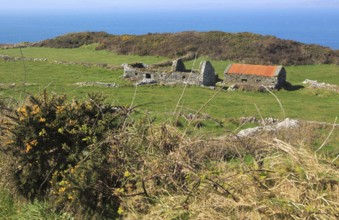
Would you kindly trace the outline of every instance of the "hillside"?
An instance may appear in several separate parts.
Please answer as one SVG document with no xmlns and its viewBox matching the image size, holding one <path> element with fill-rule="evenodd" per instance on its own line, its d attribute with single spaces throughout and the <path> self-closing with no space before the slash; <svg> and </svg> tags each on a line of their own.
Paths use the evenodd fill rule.
<svg viewBox="0 0 339 220">
<path fill-rule="evenodd" d="M 106 50 L 113 51 L 119 54 L 130 55 L 130 54 L 141 55 L 163 56 L 172 58 L 194 52 L 201 56 L 205 56 L 215 60 L 229 60 L 257 64 L 273 64 L 294 65 L 317 64 L 339 64 L 339 52 L 317 45 L 311 45 L 289 40 L 285 40 L 272 36 L 266 36 L 249 33 L 229 33 L 213 31 L 211 32 L 188 32 L 155 34 L 139 35 L 113 35 L 103 32 L 91 32 L 71 33 L 51 39 L 45 40 L 35 44 L 38 47 L 69 48 L 76 48 L 88 44 L 98 43 L 97 50 Z"/>
<path fill-rule="evenodd" d="M 9 48 L 0 50 L 0 219 L 213 219 L 338 219 L 339 202 L 339 125 L 337 120 L 339 95 L 337 91 L 301 84 L 307 78 L 339 86 L 339 65 L 318 65 L 286 66 L 289 81 L 294 89 L 267 92 L 239 91 L 228 91 L 218 86 L 214 89 L 187 85 L 161 85 L 137 86 L 121 77 L 122 69 L 108 67 L 132 62 L 157 63 L 168 58 L 160 56 L 126 56 L 104 50 L 102 38 L 108 41 L 114 37 L 104 33 L 77 33 L 66 41 L 64 36 L 54 41 L 56 47 L 66 42 L 71 49 L 61 49 L 42 47 Z M 211 60 L 217 72 L 221 73 L 230 62 Z M 194 69 L 204 57 L 184 63 Z"/>
</svg>

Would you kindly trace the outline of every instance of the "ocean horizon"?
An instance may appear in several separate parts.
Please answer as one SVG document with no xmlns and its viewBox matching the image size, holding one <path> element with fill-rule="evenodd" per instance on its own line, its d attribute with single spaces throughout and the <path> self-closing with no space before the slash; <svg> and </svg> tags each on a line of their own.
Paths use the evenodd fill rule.
<svg viewBox="0 0 339 220">
<path fill-rule="evenodd" d="M 314 9 L 305 11 L 295 10 L 268 10 L 220 11 L 216 10 L 212 11 L 137 11 L 115 12 L 21 12 L 2 12 L 0 15 L 0 44 L 8 44 L 24 42 L 38 42 L 47 39 L 53 38 L 68 33 L 90 31 L 102 31 L 112 34 L 133 34 L 162 33 L 188 31 L 220 31 L 233 33 L 242 32 L 248 32 L 265 35 L 271 35 L 283 39 L 292 40 L 308 44 L 316 44 L 334 49 L 339 49 L 339 13 L 334 10 L 327 10 L 319 11 Z"/>
</svg>

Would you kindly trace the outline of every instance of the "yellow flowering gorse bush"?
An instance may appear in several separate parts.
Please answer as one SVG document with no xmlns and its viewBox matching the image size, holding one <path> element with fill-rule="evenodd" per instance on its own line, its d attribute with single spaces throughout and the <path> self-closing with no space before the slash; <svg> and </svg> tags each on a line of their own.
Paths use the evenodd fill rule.
<svg viewBox="0 0 339 220">
<path fill-rule="evenodd" d="M 70 211 L 79 210 L 79 206 L 83 212 L 105 210 L 101 213 L 109 212 L 109 216 L 114 216 L 117 212 L 119 205 L 119 200 L 117 196 L 112 195 L 111 190 L 105 190 L 103 185 L 118 189 L 121 185 L 119 179 L 124 177 L 124 171 L 112 173 L 112 169 L 107 169 L 110 145 L 103 142 L 108 131 L 118 130 L 125 121 L 127 114 L 126 108 L 120 107 L 114 107 L 103 103 L 103 98 L 98 95 L 89 95 L 89 99 L 81 102 L 76 100 L 68 102 L 65 96 L 56 96 L 48 97 L 46 93 L 41 97 L 30 96 L 28 100 L 14 111 L 12 115 L 8 117 L 3 143 L 7 143 L 2 150 L 13 158 L 12 164 L 13 170 L 13 178 L 16 182 L 17 189 L 25 196 L 30 199 L 42 198 L 46 197 L 53 198 L 56 208 L 63 208 L 67 207 Z M 107 204 L 104 208 L 101 204 Z"/>
</svg>

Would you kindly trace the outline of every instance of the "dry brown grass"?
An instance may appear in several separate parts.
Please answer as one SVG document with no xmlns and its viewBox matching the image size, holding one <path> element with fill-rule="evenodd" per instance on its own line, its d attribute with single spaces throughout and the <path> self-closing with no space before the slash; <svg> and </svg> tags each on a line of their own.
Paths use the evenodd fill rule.
<svg viewBox="0 0 339 220">
<path fill-rule="evenodd" d="M 337 219 L 339 211 L 339 178 L 338 165 L 331 163 L 331 158 L 316 155 L 310 145 L 318 135 L 315 129 L 319 129 L 319 125 L 312 125 L 305 123 L 296 128 L 283 130 L 279 133 L 264 133 L 254 138 L 238 139 L 234 135 L 212 140 L 188 139 L 180 140 L 181 135 L 180 131 L 170 126 L 166 126 L 161 129 L 154 129 L 148 137 L 152 146 L 161 146 L 166 154 L 154 156 L 148 165 L 148 175 L 146 182 L 146 189 L 153 202 L 149 202 L 141 195 L 132 198 L 126 197 L 123 201 L 126 219 Z M 158 178 L 158 184 L 153 180 Z"/>
</svg>

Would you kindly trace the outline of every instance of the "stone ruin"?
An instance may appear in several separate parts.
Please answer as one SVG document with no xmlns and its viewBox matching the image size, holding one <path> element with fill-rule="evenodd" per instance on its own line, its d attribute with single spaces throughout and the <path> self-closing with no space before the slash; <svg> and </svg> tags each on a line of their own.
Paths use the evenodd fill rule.
<svg viewBox="0 0 339 220">
<path fill-rule="evenodd" d="M 248 87 L 248 85 L 260 87 L 259 88 L 260 91 L 262 86 L 268 87 L 274 89 L 279 89 L 283 87 L 286 83 L 286 69 L 282 66 L 255 65 L 247 64 L 230 64 L 226 69 L 224 73 L 224 80 L 225 84 L 230 86 L 231 88 L 242 87 Z"/>
<path fill-rule="evenodd" d="M 202 61 L 200 64 L 199 69 L 194 69 L 190 70 L 186 69 L 185 65 L 182 59 L 177 59 L 172 62 L 171 68 L 154 65 L 148 65 L 143 63 L 125 64 L 121 65 L 124 67 L 124 73 L 123 77 L 130 80 L 135 81 L 137 85 L 148 84 L 160 83 L 167 84 L 187 84 L 209 86 L 215 86 L 218 79 L 218 77 L 212 65 L 209 61 Z"/>
</svg>

